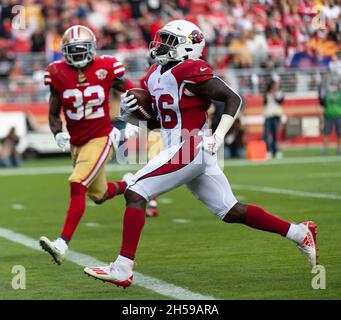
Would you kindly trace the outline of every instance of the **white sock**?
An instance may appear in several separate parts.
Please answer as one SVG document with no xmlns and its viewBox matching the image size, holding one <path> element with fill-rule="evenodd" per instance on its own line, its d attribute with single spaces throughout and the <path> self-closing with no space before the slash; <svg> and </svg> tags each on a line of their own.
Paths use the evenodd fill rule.
<svg viewBox="0 0 341 320">
<path fill-rule="evenodd" d="M 286 237 L 287 238 L 299 244 L 302 243 L 303 240 L 305 236 L 305 233 L 301 225 L 295 224 L 291 224 L 287 234 Z"/>
<path fill-rule="evenodd" d="M 116 260 L 117 261 L 122 262 L 131 266 L 135 265 L 134 264 L 134 261 L 126 257 L 119 255 Z"/>
</svg>

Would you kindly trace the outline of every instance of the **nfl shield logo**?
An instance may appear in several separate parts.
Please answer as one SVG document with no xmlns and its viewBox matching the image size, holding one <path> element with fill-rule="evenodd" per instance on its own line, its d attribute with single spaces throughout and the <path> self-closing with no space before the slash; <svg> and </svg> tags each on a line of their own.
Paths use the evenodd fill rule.
<svg viewBox="0 0 341 320">
<path fill-rule="evenodd" d="M 107 71 L 103 69 L 100 69 L 95 72 L 95 73 L 97 76 L 99 80 L 104 80 L 106 78 L 108 71 Z"/>
</svg>

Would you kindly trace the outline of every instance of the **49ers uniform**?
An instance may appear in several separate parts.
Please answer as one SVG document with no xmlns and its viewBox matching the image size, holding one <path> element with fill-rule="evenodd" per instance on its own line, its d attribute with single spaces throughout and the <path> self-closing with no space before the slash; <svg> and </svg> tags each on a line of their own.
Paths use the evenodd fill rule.
<svg viewBox="0 0 341 320">
<path fill-rule="evenodd" d="M 147 201 L 152 198 L 179 186 L 185 184 L 195 196 L 206 204 L 210 211 L 222 219 L 225 215 L 237 202 L 226 177 L 219 167 L 215 156 L 210 155 L 197 147 L 201 140 L 200 136 L 205 135 L 205 129 L 208 129 L 207 112 L 210 102 L 191 93 L 185 86 L 189 83 L 198 84 L 213 78 L 213 70 L 205 61 L 198 59 L 190 59 L 182 62 L 161 74 L 161 65 L 152 65 L 144 80 L 144 87 L 151 94 L 153 101 L 153 106 L 158 115 L 161 127 L 161 133 L 165 150 L 148 162 L 146 166 L 136 173 L 128 188 L 143 196 Z"/>
<path fill-rule="evenodd" d="M 69 178 L 69 182 L 77 182 L 81 183 L 88 188 L 88 196 L 95 201 L 99 201 L 105 193 L 107 188 L 107 183 L 104 169 L 104 165 L 110 157 L 113 151 L 113 139 L 111 139 L 115 129 L 110 121 L 109 106 L 109 92 L 112 86 L 113 79 L 124 76 L 125 69 L 122 64 L 113 57 L 109 56 L 103 56 L 99 57 L 95 57 L 90 64 L 80 71 L 70 66 L 64 61 L 57 61 L 50 64 L 47 68 L 45 74 L 45 85 L 49 85 L 59 92 L 67 129 L 70 135 L 71 148 L 74 170 L 72 174 Z"/>
</svg>

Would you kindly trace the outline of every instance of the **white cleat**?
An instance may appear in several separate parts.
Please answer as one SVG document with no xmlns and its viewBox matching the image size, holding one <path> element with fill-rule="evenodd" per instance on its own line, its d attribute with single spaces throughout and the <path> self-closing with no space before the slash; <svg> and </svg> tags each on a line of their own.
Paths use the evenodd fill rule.
<svg viewBox="0 0 341 320">
<path fill-rule="evenodd" d="M 49 253 L 57 264 L 61 265 L 64 259 L 68 249 L 68 246 L 65 241 L 61 238 L 59 238 L 54 241 L 50 241 L 47 237 L 43 236 L 40 239 L 40 244 L 43 250 Z"/>
<path fill-rule="evenodd" d="M 306 221 L 308 222 L 303 222 L 299 225 L 303 230 L 305 234 L 303 241 L 299 244 L 297 244 L 297 246 L 304 255 L 306 256 L 312 267 L 314 267 L 319 263 L 318 260 L 318 248 L 316 236 L 317 234 L 316 228 L 316 224 L 315 223 L 311 221 Z"/>
<path fill-rule="evenodd" d="M 130 172 L 129 172 L 125 174 L 124 175 L 122 179 L 127 185 L 128 186 L 132 181 L 132 177 L 133 179 L 134 174 Z"/>
<path fill-rule="evenodd" d="M 134 261 L 130 260 L 132 262 L 123 261 L 118 258 L 116 261 L 107 266 L 91 267 L 87 267 L 83 270 L 86 274 L 100 280 L 108 282 L 118 286 L 126 287 L 130 286 L 133 279 L 133 271 Z"/>
</svg>

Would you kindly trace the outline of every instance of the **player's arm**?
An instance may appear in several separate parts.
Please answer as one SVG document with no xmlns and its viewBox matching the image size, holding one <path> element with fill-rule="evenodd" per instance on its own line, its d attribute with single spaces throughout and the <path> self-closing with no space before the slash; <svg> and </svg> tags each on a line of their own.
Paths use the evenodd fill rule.
<svg viewBox="0 0 341 320">
<path fill-rule="evenodd" d="M 63 126 L 62 121 L 60 117 L 61 109 L 62 104 L 61 103 L 60 93 L 51 85 L 50 87 L 49 110 L 49 127 L 55 138 L 57 145 L 64 151 L 66 146 L 69 141 L 70 137 L 68 133 L 66 132 L 62 132 Z"/>
<path fill-rule="evenodd" d="M 206 81 L 198 84 L 187 84 L 187 89 L 191 92 L 204 99 L 220 101 L 224 102 L 224 112 L 218 125 L 217 128 L 212 137 L 214 144 L 210 152 L 215 153 L 223 142 L 226 134 L 229 130 L 233 124 L 238 115 L 242 105 L 242 98 L 234 90 L 218 77 L 214 77 Z M 208 144 L 212 143 L 212 140 L 210 143 L 208 140 Z M 204 146 L 205 150 L 207 148 Z"/>
<path fill-rule="evenodd" d="M 58 91 L 57 92 L 53 86 L 50 86 L 49 110 L 49 125 L 50 129 L 54 136 L 60 132 L 62 132 L 62 121 L 60 117 L 61 109 L 61 101 L 60 94 Z"/>
<path fill-rule="evenodd" d="M 116 77 L 112 82 L 112 88 L 113 88 L 121 92 L 124 92 L 133 88 L 139 87 L 136 85 L 130 80 L 123 76 L 121 77 Z"/>
</svg>

